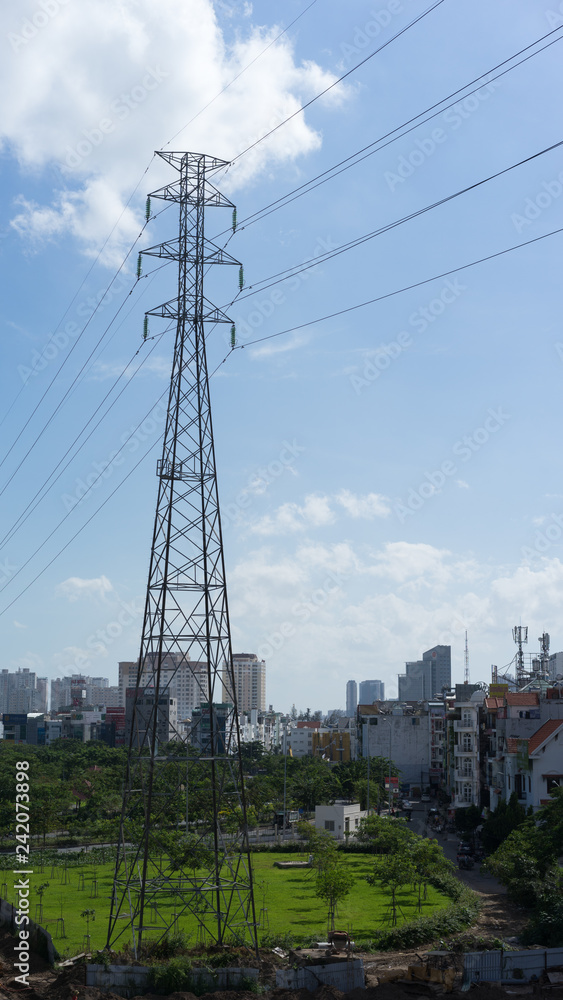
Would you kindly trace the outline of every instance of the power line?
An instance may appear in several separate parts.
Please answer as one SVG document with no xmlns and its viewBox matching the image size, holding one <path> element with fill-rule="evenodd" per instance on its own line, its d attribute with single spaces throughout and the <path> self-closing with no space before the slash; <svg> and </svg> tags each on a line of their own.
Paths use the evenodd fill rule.
<svg viewBox="0 0 563 1000">
<path fill-rule="evenodd" d="M 131 358 L 105 395 L 86 423 L 81 429 L 62 457 L 9 530 L 0 541 L 0 547 L 9 543 L 43 500 L 92 436 L 128 387 L 132 380 L 136 376 L 155 349 L 159 340 L 168 331 L 163 331 L 145 356 L 135 371 L 99 419 L 90 432 L 49 485 L 49 482 L 77 443 L 125 374 L 137 355 L 142 350 L 142 345 L 135 351 Z"/>
<path fill-rule="evenodd" d="M 463 99 L 470 96 L 488 84 L 494 82 L 563 39 L 563 34 L 559 36 L 491 78 L 491 74 L 560 30 L 559 26 L 512 55 L 400 125 L 324 171 L 242 220 L 237 227 L 238 232 L 282 208 L 368 158 L 456 105 L 460 101 L 459 95 L 465 91 Z M 216 239 L 223 235 L 224 231 L 216 235 Z M 473 90 L 466 90 L 476 84 Z"/>
<path fill-rule="evenodd" d="M 124 478 L 78 530 L 39 572 L 0 613 L 1 618 L 35 583 L 81 533 L 93 519 L 106 505 L 156 446 L 160 442 L 158 438 Z M 58 529 L 63 522 L 61 521 L 26 562 L 9 580 L 13 580 L 19 573 L 35 556 Z M 167 393 L 166 389 L 157 402 Z M 63 520 L 67 519 L 68 513 Z"/>
<path fill-rule="evenodd" d="M 356 310 L 385 300 L 407 291 L 420 287 L 431 282 L 454 274 L 466 269 L 507 254 L 513 251 L 540 241 L 563 232 L 563 227 L 540 236 L 451 269 L 422 280 L 354 305 L 317 318 L 273 334 L 258 338 L 245 344 L 237 345 L 231 350 L 238 350 L 282 336 L 345 314 Z"/>
<path fill-rule="evenodd" d="M 120 312 L 124 307 L 127 300 L 137 286 L 135 284 L 121 304 L 110 322 L 62 397 L 59 401 L 48 420 L 42 425 L 41 429 L 16 467 L 0 491 L 1 497 L 17 474 L 71 393 L 99 345 L 103 341 Z M 4 462 L 25 430 L 60 371 L 70 356 L 78 341 L 76 341 L 71 350 L 65 359 L 27 421 L 2 461 L 0 467 Z M 91 316 L 82 332 L 86 329 L 92 317 Z"/>
<path fill-rule="evenodd" d="M 371 240 L 407 222 L 417 218 L 527 163 L 562 146 L 562 140 L 517 162 L 462 189 L 375 230 L 356 238 L 342 245 L 299 264 L 295 265 L 259 281 L 250 286 L 246 294 L 240 296 L 240 302 L 304 271 L 323 263 Z"/>
<path fill-rule="evenodd" d="M 563 227 L 460 266 L 365 301 L 279 332 L 256 339 L 244 345 L 236 345 L 230 352 L 217 366 L 212 375 L 225 363 L 235 350 L 240 350 L 328 320 L 395 296 L 477 265 L 499 257 L 526 246 L 531 245 L 549 237 L 563 232 Z M 0 613 L 0 618 L 28 590 L 79 535 L 125 483 L 136 469 L 158 443 L 158 439 L 148 450 L 100 506 L 72 537 L 22 590 Z M 35 551 L 10 579 L 11 583 L 38 553 L 64 522 L 72 511 L 71 509 Z M 117 455 L 138 429 L 167 391 L 166 389 L 123 444 Z M 87 490 L 84 496 L 92 489 L 102 473 L 100 473 L 94 482 Z M 2 590 L 6 589 L 7 583 Z"/>
<path fill-rule="evenodd" d="M 386 41 L 340 77 L 286 118 L 271 129 L 267 133 L 240 152 L 230 162 L 230 166 L 293 119 L 300 114 L 365 64 L 384 49 L 444 2 L 444 0 L 438 0 L 392 36 Z"/>
<path fill-rule="evenodd" d="M 31 421 L 74 351 L 104 300 L 114 282 L 121 272 L 138 241 L 141 237 L 148 223 L 147 219 L 141 231 L 131 246 L 120 266 L 111 279 L 99 301 L 96 305 L 68 353 L 63 360 L 32 412 L 0 462 L 1 468 Z M 126 298 L 117 311 L 98 343 L 99 344 L 107 332 L 126 301 Z M 0 497 L 13 477 L 14 473 L 0 492 Z M 39 436 L 43 433 L 47 425 L 45 425 Z M 130 294 L 136 286 L 135 284 L 128 294 Z M 37 438 L 32 447 L 37 443 Z"/>
</svg>

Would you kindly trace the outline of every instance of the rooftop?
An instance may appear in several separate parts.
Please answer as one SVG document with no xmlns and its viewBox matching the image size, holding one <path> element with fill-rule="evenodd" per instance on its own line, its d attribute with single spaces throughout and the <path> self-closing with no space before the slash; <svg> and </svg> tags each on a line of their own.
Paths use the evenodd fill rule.
<svg viewBox="0 0 563 1000">
<path fill-rule="evenodd" d="M 545 740 L 563 726 L 563 720 L 550 719 L 541 726 L 539 730 L 529 739 L 529 753 L 532 753 L 540 747 L 545 741 Z"/>
</svg>

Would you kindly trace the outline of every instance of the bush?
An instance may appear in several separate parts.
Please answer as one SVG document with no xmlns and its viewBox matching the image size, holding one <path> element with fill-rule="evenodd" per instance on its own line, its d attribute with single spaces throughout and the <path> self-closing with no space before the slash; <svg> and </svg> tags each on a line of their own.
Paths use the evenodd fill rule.
<svg viewBox="0 0 563 1000">
<path fill-rule="evenodd" d="M 186 991 L 190 990 L 192 965 L 188 957 L 175 957 L 163 964 L 156 964 L 150 967 L 149 976 L 149 984 L 155 992 L 166 995 L 178 991 Z"/>
</svg>

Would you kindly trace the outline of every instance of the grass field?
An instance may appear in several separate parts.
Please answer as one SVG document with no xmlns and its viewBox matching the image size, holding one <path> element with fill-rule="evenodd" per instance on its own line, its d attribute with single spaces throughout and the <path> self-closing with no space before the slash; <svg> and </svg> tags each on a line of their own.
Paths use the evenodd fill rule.
<svg viewBox="0 0 563 1000">
<path fill-rule="evenodd" d="M 86 949 L 86 919 L 80 916 L 84 910 L 95 909 L 95 918 L 90 920 L 90 950 L 101 949 L 105 946 L 113 875 L 112 865 L 69 867 L 65 875 L 64 868 L 45 865 L 42 873 L 36 867 L 31 877 L 30 916 L 49 930 L 61 955 L 74 955 Z M 256 913 L 260 926 L 260 934 L 280 936 L 291 934 L 297 939 L 324 938 L 327 930 L 326 905 L 314 897 L 315 874 L 311 869 L 283 870 L 273 867 L 275 860 L 288 860 L 288 854 L 252 854 L 254 872 Z M 389 897 L 383 891 L 369 886 L 364 879 L 373 867 L 373 855 L 349 855 L 344 862 L 354 883 L 348 897 L 340 904 L 336 923 L 338 927 L 351 931 L 356 941 L 372 938 L 374 932 L 390 926 Z M 437 909 L 448 905 L 449 900 L 430 885 L 420 913 L 417 907 L 417 895 L 408 890 L 398 893 L 399 923 L 430 914 Z M 188 916 L 178 920 L 179 929 L 190 935 L 190 945 L 196 944 L 195 918 Z M 7 892 L 0 895 L 15 903 L 13 887 L 14 876 L 2 871 L 0 878 L 7 883 Z M 49 883 L 43 894 L 43 914 L 40 920 L 36 906 L 39 902 L 38 887 L 45 882 Z M 63 916 L 66 938 L 61 938 L 61 925 L 56 921 Z M 168 909 L 172 920 L 175 907 L 172 901 L 162 909 Z"/>
</svg>

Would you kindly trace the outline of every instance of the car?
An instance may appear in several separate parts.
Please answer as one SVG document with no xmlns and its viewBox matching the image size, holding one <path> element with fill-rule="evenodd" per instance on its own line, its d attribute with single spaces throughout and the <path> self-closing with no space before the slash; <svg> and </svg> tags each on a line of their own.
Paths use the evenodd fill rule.
<svg viewBox="0 0 563 1000">
<path fill-rule="evenodd" d="M 421 797 L 421 802 L 430 802 L 430 796 L 427 794 L 423 794 Z"/>
<path fill-rule="evenodd" d="M 411 810 L 412 808 L 412 802 L 409 800 L 403 800 L 402 805 L 402 809 L 405 810 Z"/>
</svg>

